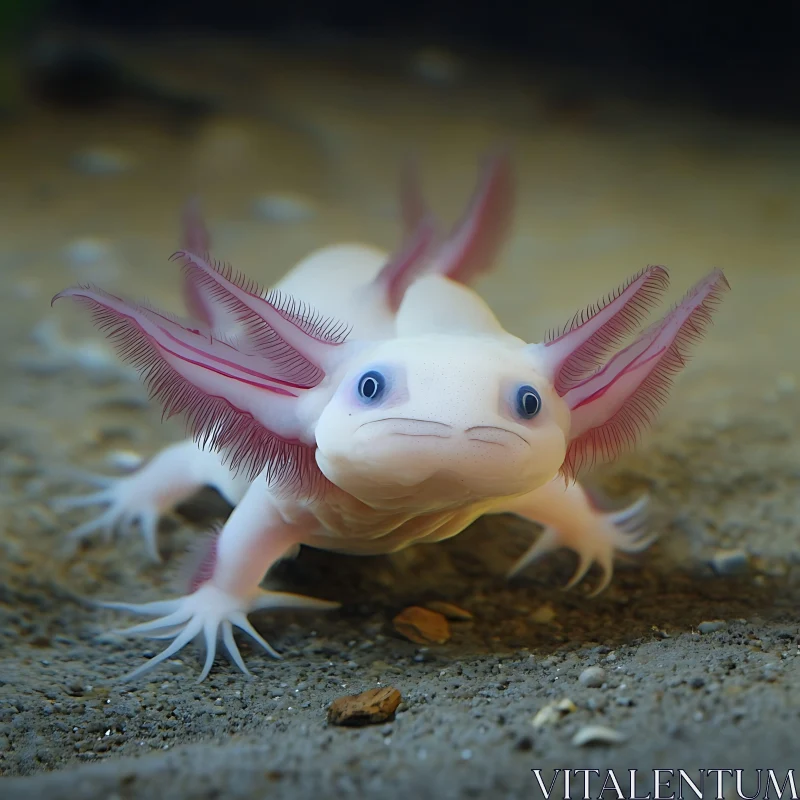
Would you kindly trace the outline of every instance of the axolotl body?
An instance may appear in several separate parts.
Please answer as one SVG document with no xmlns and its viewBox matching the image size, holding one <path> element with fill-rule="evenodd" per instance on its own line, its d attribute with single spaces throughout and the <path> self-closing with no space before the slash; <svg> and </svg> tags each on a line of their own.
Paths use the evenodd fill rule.
<svg viewBox="0 0 800 800">
<path fill-rule="evenodd" d="M 404 184 L 402 206 L 408 236 L 394 256 L 360 245 L 338 245 L 318 251 L 300 263 L 270 292 L 201 255 L 209 241 L 197 207 L 188 207 L 181 261 L 189 321 L 84 285 L 59 293 L 88 307 L 124 357 L 140 369 L 151 394 L 162 402 L 166 414 L 185 414 L 194 438 L 167 447 L 134 473 L 117 479 L 98 477 L 99 492 L 65 501 L 67 507 L 105 503 L 106 511 L 74 531 L 75 537 L 139 525 L 155 558 L 157 519 L 206 484 L 216 488 L 235 508 L 193 569 L 186 596 L 142 604 L 108 603 L 112 608 L 152 617 L 127 632 L 173 642 L 126 677 L 139 677 L 201 635 L 207 650 L 200 681 L 212 668 L 219 640 L 240 670 L 249 674 L 233 637 L 234 627 L 246 632 L 273 656 L 277 654 L 247 620 L 252 611 L 287 607 L 325 609 L 338 604 L 260 587 L 271 566 L 303 545 L 351 554 L 382 554 L 453 537 L 483 514 L 511 513 L 544 525 L 544 533 L 515 566 L 516 572 L 544 553 L 564 545 L 578 554 L 575 584 L 595 562 L 603 569 L 602 590 L 610 579 L 615 551 L 642 551 L 653 539 L 646 529 L 645 498 L 615 513 L 598 509 L 575 477 L 583 468 L 618 455 L 653 420 L 692 344 L 702 333 L 727 282 L 718 269 L 699 282 L 662 319 L 636 335 L 647 312 L 668 286 L 664 267 L 647 267 L 540 343 L 530 344 L 508 333 L 468 283 L 494 262 L 511 222 L 514 185 L 506 156 L 490 159 L 466 213 L 448 237 L 441 237 L 413 179 Z"/>
</svg>

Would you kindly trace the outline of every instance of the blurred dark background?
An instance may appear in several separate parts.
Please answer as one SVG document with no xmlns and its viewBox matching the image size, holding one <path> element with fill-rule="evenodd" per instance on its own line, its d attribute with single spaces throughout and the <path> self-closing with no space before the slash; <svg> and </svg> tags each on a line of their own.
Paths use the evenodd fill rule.
<svg viewBox="0 0 800 800">
<path fill-rule="evenodd" d="M 44 26 L 70 26 L 145 37 L 178 32 L 263 37 L 273 42 L 313 36 L 402 40 L 476 48 L 536 67 L 555 67 L 591 73 L 624 93 L 640 98 L 667 94 L 724 114 L 758 115 L 791 122 L 800 119 L 798 38 L 800 13 L 797 2 L 721 3 L 571 2 L 526 2 L 458 3 L 451 0 L 409 0 L 401 4 L 299 0 L 288 3 L 230 0 L 224 3 L 196 0 L 138 0 L 134 3 L 115 3 L 99 0 L 0 0 L 7 8 L 6 17 L 23 16 L 28 33 Z"/>
</svg>

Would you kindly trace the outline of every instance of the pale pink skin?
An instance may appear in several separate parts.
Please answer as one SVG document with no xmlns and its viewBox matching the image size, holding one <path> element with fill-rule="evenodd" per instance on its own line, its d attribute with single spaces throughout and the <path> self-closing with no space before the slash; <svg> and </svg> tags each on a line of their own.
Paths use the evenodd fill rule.
<svg viewBox="0 0 800 800">
<path fill-rule="evenodd" d="M 278 607 L 333 608 L 337 604 L 259 588 L 270 567 L 302 545 L 352 554 L 379 554 L 453 537 L 484 513 L 513 513 L 544 525 L 546 531 L 512 569 L 515 574 L 541 555 L 563 545 L 579 555 L 573 585 L 597 562 L 603 573 L 597 592 L 610 581 L 614 553 L 642 551 L 653 539 L 645 534 L 645 500 L 612 514 L 596 509 L 574 477 L 581 468 L 619 455 L 653 419 L 692 342 L 708 323 L 711 309 L 728 284 L 718 270 L 696 285 L 669 314 L 620 351 L 668 284 L 662 267 L 648 267 L 599 305 L 588 309 L 543 343 L 529 344 L 507 333 L 467 282 L 493 264 L 510 224 L 514 192 L 507 158 L 491 159 L 465 217 L 448 237 L 440 238 L 411 172 L 402 190 L 407 242 L 394 257 L 362 245 L 336 245 L 311 254 L 267 294 L 188 251 L 178 255 L 184 267 L 186 303 L 196 321 L 184 322 L 86 286 L 60 293 L 84 303 L 138 367 L 149 368 L 148 385 L 170 411 L 187 413 L 199 438 L 169 446 L 130 477 L 106 481 L 100 492 L 63 505 L 108 504 L 104 514 L 73 532 L 74 537 L 137 522 L 155 558 L 157 519 L 206 484 L 216 487 L 235 507 L 182 598 L 140 605 L 123 603 L 110 606 L 155 617 L 129 632 L 175 641 L 127 677 L 142 675 L 202 633 L 208 650 L 200 681 L 211 670 L 219 637 L 239 668 L 247 671 L 232 636 L 236 626 L 276 654 L 246 620 L 251 611 Z M 185 243 L 207 248 L 208 238 L 197 205 L 189 205 L 184 219 Z M 358 396 L 359 379 L 374 369 L 382 374 L 386 387 L 375 401 Z M 540 410 L 530 418 L 519 410 L 517 396 L 523 385 L 538 391 Z M 347 323 L 346 332 L 330 319 Z"/>
</svg>

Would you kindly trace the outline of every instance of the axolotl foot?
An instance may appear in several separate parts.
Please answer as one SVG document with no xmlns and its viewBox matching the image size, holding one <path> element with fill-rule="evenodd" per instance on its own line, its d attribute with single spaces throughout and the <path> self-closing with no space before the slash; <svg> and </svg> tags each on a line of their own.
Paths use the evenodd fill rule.
<svg viewBox="0 0 800 800">
<path fill-rule="evenodd" d="M 95 534 L 100 534 L 108 541 L 116 534 L 125 535 L 138 526 L 148 553 L 153 560 L 160 560 L 156 539 L 159 519 L 163 512 L 139 486 L 138 473 L 119 477 L 104 476 L 80 472 L 75 475 L 85 482 L 94 485 L 97 491 L 88 494 L 60 497 L 51 501 L 51 505 L 57 512 L 94 506 L 106 506 L 96 516 L 72 529 L 67 536 L 68 546 L 74 549 L 85 539 Z"/>
<path fill-rule="evenodd" d="M 648 528 L 649 497 L 644 495 L 628 507 L 612 512 L 594 511 L 592 523 L 576 527 L 559 527 L 547 525 L 539 538 L 515 563 L 508 574 L 509 578 L 516 576 L 531 564 L 547 554 L 563 547 L 573 550 L 578 558 L 577 568 L 564 589 L 570 589 L 577 585 L 586 575 L 592 565 L 596 563 L 602 571 L 602 579 L 589 596 L 595 596 L 607 588 L 613 575 L 613 562 L 616 553 L 633 554 L 645 550 L 657 539 L 657 535 L 650 532 Z"/>
<path fill-rule="evenodd" d="M 109 540 L 114 534 L 127 535 L 137 527 L 143 538 L 148 555 L 155 561 L 160 561 L 157 542 L 157 532 L 160 519 L 204 486 L 211 486 L 232 505 L 237 505 L 249 483 L 245 476 L 237 475 L 225 465 L 219 454 L 202 448 L 190 439 L 166 447 L 134 471 L 120 476 L 105 476 L 74 469 L 59 471 L 63 476 L 95 487 L 96 491 L 87 494 L 57 498 L 51 504 L 58 511 L 93 507 L 105 507 L 94 516 L 68 533 L 68 546 L 73 548 L 89 537 L 99 533 Z"/>
<path fill-rule="evenodd" d="M 145 674 L 167 659 L 172 657 L 199 635 L 203 637 L 206 652 L 204 665 L 197 682 L 203 681 L 212 667 L 217 651 L 217 644 L 220 638 L 224 649 L 239 669 L 247 675 L 251 675 L 234 640 L 233 629 L 237 628 L 246 633 L 274 658 L 282 658 L 253 627 L 247 617 L 251 612 L 284 608 L 326 610 L 338 608 L 340 604 L 295 594 L 261 590 L 246 598 L 236 597 L 210 583 L 206 583 L 190 594 L 176 599 L 139 604 L 112 602 L 97 603 L 103 607 L 156 618 L 117 632 L 124 635 L 135 635 L 153 639 L 172 639 L 171 644 L 160 653 L 124 676 L 123 681 L 133 680 Z"/>
</svg>

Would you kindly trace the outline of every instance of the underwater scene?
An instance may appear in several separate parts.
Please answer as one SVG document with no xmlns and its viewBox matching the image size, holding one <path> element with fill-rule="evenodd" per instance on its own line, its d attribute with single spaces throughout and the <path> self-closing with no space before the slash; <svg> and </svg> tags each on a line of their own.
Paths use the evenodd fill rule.
<svg viewBox="0 0 800 800">
<path fill-rule="evenodd" d="M 798 31 L 793 15 L 748 24 L 742 16 L 687 39 L 683 19 L 660 20 L 618 8 L 600 24 L 585 8 L 573 40 L 566 18 L 548 10 L 536 34 L 536 14 L 511 11 L 505 27 L 472 11 L 450 31 L 448 8 L 413 6 L 397 31 L 392 9 L 366 26 L 357 7 L 311 4 L 278 13 L 243 0 L 217 10 L 177 1 L 112 12 L 97 2 L 2 3 L 0 70 L 0 358 L 0 794 L 3 798 L 608 797 L 798 797 L 800 700 L 800 141 L 790 80 L 777 54 Z M 671 40 L 695 54 L 718 33 L 709 63 L 758 38 L 734 69 L 664 55 Z"/>
</svg>

